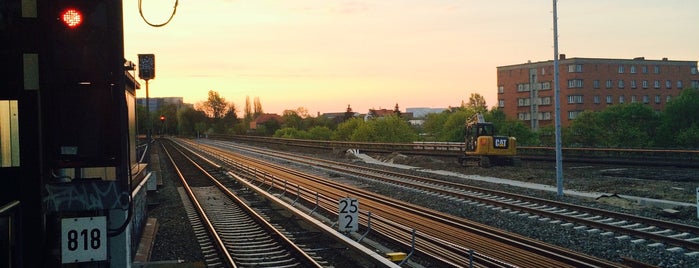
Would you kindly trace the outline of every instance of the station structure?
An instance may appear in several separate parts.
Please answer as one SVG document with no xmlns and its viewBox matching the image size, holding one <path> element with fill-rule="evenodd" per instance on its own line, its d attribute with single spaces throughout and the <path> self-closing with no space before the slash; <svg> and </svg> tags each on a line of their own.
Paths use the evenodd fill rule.
<svg viewBox="0 0 699 268">
<path fill-rule="evenodd" d="M 0 267 L 130 267 L 138 241 L 146 221 L 146 194 L 153 180 L 137 149 L 136 130 L 136 91 L 140 86 L 135 77 L 135 64 L 124 59 L 122 0 L 2 0 L 0 4 L 0 61 L 5 66 L 0 78 Z"/>
</svg>

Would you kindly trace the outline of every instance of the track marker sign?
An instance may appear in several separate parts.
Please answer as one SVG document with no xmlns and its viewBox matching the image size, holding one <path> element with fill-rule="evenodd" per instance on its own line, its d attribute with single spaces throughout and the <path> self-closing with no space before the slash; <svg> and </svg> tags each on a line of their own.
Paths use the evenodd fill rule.
<svg viewBox="0 0 699 268">
<path fill-rule="evenodd" d="M 61 252 L 63 264 L 72 263 L 102 261 L 107 260 L 107 247 L 106 216 L 97 216 L 93 217 L 69 218 L 61 218 Z"/>
<path fill-rule="evenodd" d="M 340 198 L 338 206 L 339 211 L 338 215 L 339 219 L 339 232 L 356 232 L 358 229 L 358 209 L 359 203 L 357 199 L 348 197 L 346 198 Z"/>
</svg>

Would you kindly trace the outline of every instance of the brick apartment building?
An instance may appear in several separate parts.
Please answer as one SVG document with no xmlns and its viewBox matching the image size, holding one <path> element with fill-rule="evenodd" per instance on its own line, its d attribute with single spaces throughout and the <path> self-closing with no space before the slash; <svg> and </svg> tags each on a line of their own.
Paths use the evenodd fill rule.
<svg viewBox="0 0 699 268">
<path fill-rule="evenodd" d="M 648 60 L 642 57 L 631 59 L 567 58 L 561 53 L 559 60 L 559 69 L 561 122 L 564 127 L 581 112 L 587 110 L 598 111 L 615 104 L 639 102 L 650 106 L 657 111 L 661 111 L 669 100 L 677 96 L 686 88 L 699 88 L 699 75 L 697 69 L 697 61 L 678 61 L 665 59 L 659 60 Z M 544 126 L 553 125 L 555 117 L 553 60 L 497 67 L 498 99 L 498 106 L 510 118 L 517 118 L 535 130 Z"/>
</svg>

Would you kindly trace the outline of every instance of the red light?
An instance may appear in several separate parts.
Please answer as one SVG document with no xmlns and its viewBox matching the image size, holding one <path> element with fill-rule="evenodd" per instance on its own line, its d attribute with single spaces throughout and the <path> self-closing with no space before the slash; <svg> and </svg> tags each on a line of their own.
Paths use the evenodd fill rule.
<svg viewBox="0 0 699 268">
<path fill-rule="evenodd" d="M 74 28 L 78 26 L 82 23 L 82 16 L 81 12 L 76 9 L 72 8 L 68 8 L 62 12 L 61 17 L 62 21 L 70 28 Z"/>
</svg>

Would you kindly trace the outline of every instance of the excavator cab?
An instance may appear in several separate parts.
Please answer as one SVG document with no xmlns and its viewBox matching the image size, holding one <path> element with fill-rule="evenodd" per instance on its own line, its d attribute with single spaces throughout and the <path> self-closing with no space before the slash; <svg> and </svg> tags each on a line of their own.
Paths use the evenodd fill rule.
<svg viewBox="0 0 699 268">
<path fill-rule="evenodd" d="M 464 141 L 465 145 L 464 151 L 459 160 L 462 165 L 466 165 L 469 162 L 477 162 L 480 167 L 489 167 L 493 164 L 501 164 L 520 165 L 521 161 L 516 154 L 516 137 L 496 136 L 496 130 L 493 124 L 485 121 L 482 114 L 478 113 L 471 118 L 466 124 L 464 131 L 465 137 Z"/>
</svg>

